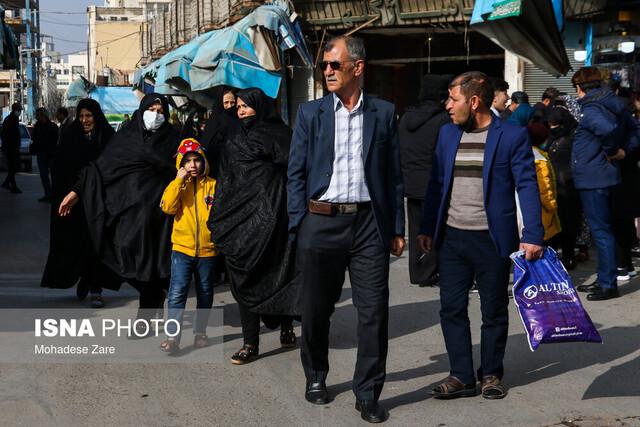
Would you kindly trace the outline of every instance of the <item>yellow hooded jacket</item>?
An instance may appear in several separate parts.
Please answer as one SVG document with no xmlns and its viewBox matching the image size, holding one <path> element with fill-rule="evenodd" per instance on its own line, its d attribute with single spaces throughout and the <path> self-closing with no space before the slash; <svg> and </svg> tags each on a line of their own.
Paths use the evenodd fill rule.
<svg viewBox="0 0 640 427">
<path fill-rule="evenodd" d="M 195 179 L 189 176 L 184 179 L 176 178 L 167 186 L 163 194 L 160 205 L 163 212 L 175 216 L 172 235 L 173 250 L 192 257 L 211 257 L 219 254 L 211 240 L 211 233 L 207 227 L 207 222 L 212 205 L 215 191 L 216 180 L 208 176 L 209 166 L 205 155 L 199 143 L 194 139 L 188 138 L 181 142 L 176 159 L 176 168 L 179 169 L 183 158 L 188 152 L 197 152 L 203 159 L 205 167 L 202 174 Z"/>
<path fill-rule="evenodd" d="M 535 161 L 535 166 L 542 207 L 542 221 L 544 229 L 544 239 L 546 242 L 561 231 L 561 225 L 557 211 L 556 190 L 556 184 L 555 173 L 546 153 L 534 146 L 533 150 Z"/>
</svg>

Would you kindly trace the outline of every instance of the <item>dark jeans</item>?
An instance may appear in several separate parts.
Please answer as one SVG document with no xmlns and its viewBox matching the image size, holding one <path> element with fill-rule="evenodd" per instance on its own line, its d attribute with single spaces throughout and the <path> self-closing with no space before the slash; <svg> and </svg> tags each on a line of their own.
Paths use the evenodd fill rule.
<svg viewBox="0 0 640 427">
<path fill-rule="evenodd" d="M 302 294 L 300 310 L 302 320 L 301 359 L 307 380 L 314 382 L 324 381 L 329 371 L 328 355 L 330 319 L 341 293 L 345 277 L 345 270 L 349 270 L 353 302 L 358 314 L 357 328 L 358 340 L 357 359 L 352 386 L 356 398 L 362 400 L 377 400 L 382 390 L 386 374 L 386 362 L 388 347 L 388 298 L 389 250 L 382 244 L 370 205 L 366 205 L 353 214 L 342 214 L 327 216 L 309 213 L 304 219 L 298 233 L 298 260 L 302 283 Z"/>
<path fill-rule="evenodd" d="M 616 279 L 617 271 L 615 248 L 615 240 L 612 227 L 611 208 L 611 192 L 609 188 L 604 189 L 584 190 L 580 190 L 583 211 L 590 229 L 592 237 L 598 252 L 597 281 L 602 288 L 617 288 L 617 283 Z"/>
<path fill-rule="evenodd" d="M 181 326 L 188 296 L 190 280 L 194 277 L 197 302 L 197 310 L 193 327 L 194 334 L 205 334 L 213 301 L 213 276 L 218 262 L 217 257 L 192 257 L 174 250 L 172 254 L 171 277 L 168 295 L 168 315 L 167 320 L 176 320 Z M 172 335 L 176 333 L 177 327 L 176 322 L 169 322 L 166 327 L 167 333 Z M 180 333 L 176 338 L 180 340 Z"/>
<path fill-rule="evenodd" d="M 50 155 L 46 153 L 38 153 L 36 157 L 38 166 L 39 173 L 44 192 L 45 197 L 51 197 L 51 192 L 50 169 Z"/>
<path fill-rule="evenodd" d="M 427 254 L 423 253 L 418 246 L 417 238 L 422 218 L 423 200 L 407 198 L 408 227 L 409 231 L 409 241 L 408 245 L 409 253 L 408 259 L 409 265 L 410 284 L 430 284 L 435 281 L 437 272 L 437 251 L 432 251 Z"/>
<path fill-rule="evenodd" d="M 508 333 L 508 289 L 510 266 L 510 260 L 498 254 L 488 231 L 468 231 L 447 227 L 439 253 L 441 316 L 441 325 L 450 362 L 451 374 L 467 385 L 475 383 L 470 326 L 468 311 L 469 290 L 475 277 L 478 287 L 482 315 L 481 338 L 481 365 L 478 371 L 478 378 L 487 375 L 503 376 L 503 361 Z"/>
<path fill-rule="evenodd" d="M 247 307 L 240 303 L 238 303 L 241 321 L 242 330 L 244 343 L 255 347 L 259 347 L 260 318 L 260 314 L 250 311 Z M 293 317 L 289 316 L 280 316 L 281 324 L 281 328 L 284 330 L 292 327 L 293 321 Z"/>
<path fill-rule="evenodd" d="M 17 188 L 15 177 L 16 173 L 19 171 L 20 163 L 20 155 L 19 150 L 8 150 L 4 152 L 7 162 L 7 166 L 8 172 L 6 177 L 4 183 L 8 184 L 11 188 Z"/>
</svg>

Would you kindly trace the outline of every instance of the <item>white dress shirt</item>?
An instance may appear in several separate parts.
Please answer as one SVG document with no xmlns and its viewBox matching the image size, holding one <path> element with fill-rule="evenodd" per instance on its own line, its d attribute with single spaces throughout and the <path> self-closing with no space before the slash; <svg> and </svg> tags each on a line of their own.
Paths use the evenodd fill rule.
<svg viewBox="0 0 640 427">
<path fill-rule="evenodd" d="M 318 199 L 335 203 L 350 203 L 367 202 L 371 200 L 365 180 L 363 154 L 363 96 L 362 91 L 356 106 L 349 112 L 337 95 L 333 93 L 335 122 L 334 148 L 335 152 L 332 174 L 329 186 L 324 194 Z"/>
</svg>

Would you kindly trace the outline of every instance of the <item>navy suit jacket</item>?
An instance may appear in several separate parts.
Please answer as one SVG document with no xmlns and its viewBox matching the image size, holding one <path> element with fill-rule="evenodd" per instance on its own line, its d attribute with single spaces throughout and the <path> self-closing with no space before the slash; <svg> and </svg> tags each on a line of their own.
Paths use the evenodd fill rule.
<svg viewBox="0 0 640 427">
<path fill-rule="evenodd" d="M 365 93 L 363 97 L 363 159 L 366 182 L 370 196 L 378 230 L 384 246 L 389 248 L 393 235 L 404 235 L 404 211 L 403 188 L 395 108 L 391 103 L 369 96 Z M 309 200 L 318 198 L 326 191 L 330 183 L 335 152 L 334 146 L 335 118 L 333 94 L 329 94 L 323 98 L 302 104 L 298 109 L 288 165 L 287 202 L 290 232 L 294 232 L 300 224 L 307 212 Z"/>
<path fill-rule="evenodd" d="M 526 128 L 510 124 L 493 117 L 488 132 L 484 155 L 483 170 L 483 183 L 484 203 L 490 234 L 499 254 L 503 256 L 508 256 L 519 248 L 519 239 L 515 198 L 517 189 L 524 225 L 522 242 L 543 245 L 544 231 L 541 220 L 541 205 L 532 151 Z M 441 247 L 444 228 L 446 224 L 454 172 L 455 160 L 463 129 L 454 124 L 446 124 L 441 128 L 434 158 L 431 180 L 426 194 L 420 233 L 433 238 L 433 244 L 436 249 Z"/>
</svg>

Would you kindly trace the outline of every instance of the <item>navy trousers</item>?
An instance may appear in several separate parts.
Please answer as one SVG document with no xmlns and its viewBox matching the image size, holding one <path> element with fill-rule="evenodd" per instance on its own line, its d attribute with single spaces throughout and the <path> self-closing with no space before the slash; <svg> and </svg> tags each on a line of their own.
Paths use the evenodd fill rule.
<svg viewBox="0 0 640 427">
<path fill-rule="evenodd" d="M 446 227 L 442 245 L 439 251 L 440 291 L 441 308 L 440 313 L 442 330 L 450 362 L 450 374 L 456 377 L 465 384 L 474 384 L 475 380 L 469 317 L 468 312 L 469 291 L 475 278 L 477 283 L 481 302 L 482 323 L 481 330 L 481 365 L 478 371 L 478 380 L 484 375 L 495 375 L 502 379 L 503 371 L 503 361 L 508 333 L 508 289 L 510 266 L 510 259 L 498 254 L 488 231 L 469 231 Z"/>
<path fill-rule="evenodd" d="M 311 382 L 325 381 L 329 370 L 328 358 L 330 319 L 341 293 L 346 271 L 349 271 L 353 303 L 357 310 L 357 328 L 358 342 L 357 359 L 352 386 L 356 398 L 360 400 L 378 400 L 385 381 L 388 345 L 389 263 L 389 251 L 382 242 L 376 226 L 373 212 L 369 204 L 354 214 L 340 214 L 333 216 L 326 216 L 309 213 L 304 219 L 298 233 L 298 265 L 301 272 L 302 288 L 300 311 L 302 319 L 301 359 L 307 380 Z"/>
</svg>

